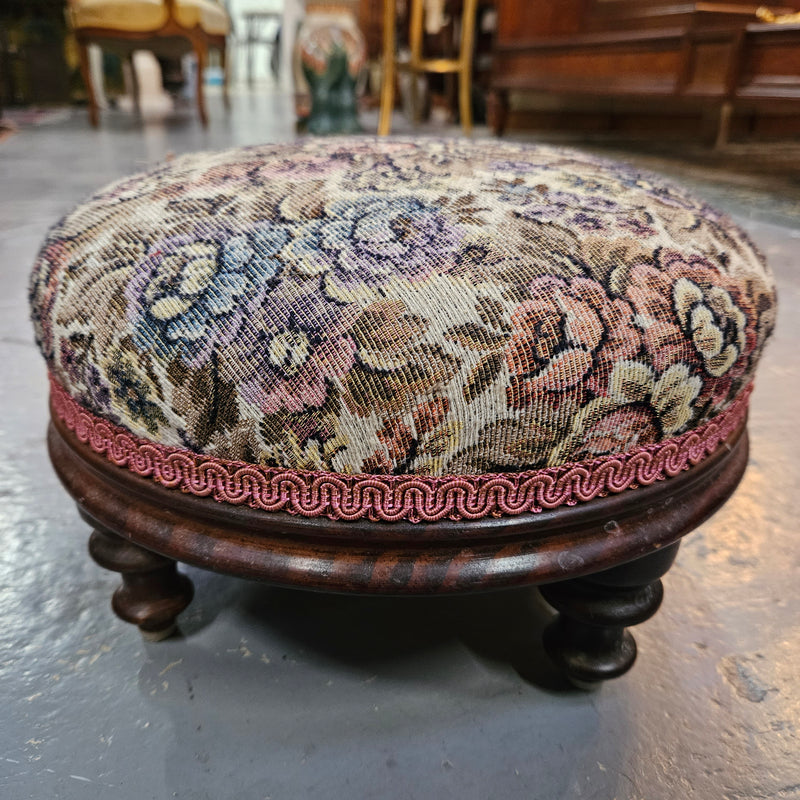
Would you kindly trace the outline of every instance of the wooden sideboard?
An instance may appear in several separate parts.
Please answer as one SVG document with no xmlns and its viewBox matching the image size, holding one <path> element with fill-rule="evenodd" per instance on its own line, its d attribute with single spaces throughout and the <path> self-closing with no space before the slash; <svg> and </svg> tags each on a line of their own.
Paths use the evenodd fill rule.
<svg viewBox="0 0 800 800">
<path fill-rule="evenodd" d="M 693 113 L 714 123 L 711 133 L 718 143 L 726 142 L 734 114 L 771 114 L 797 117 L 800 112 L 800 24 L 761 23 L 756 16 L 757 5 L 751 2 L 666 3 L 661 0 L 497 0 L 498 19 L 491 83 L 491 123 L 497 134 L 508 124 L 509 92 L 558 96 L 561 109 L 577 108 L 588 98 L 594 98 L 596 108 L 610 107 L 616 99 L 639 102 L 652 113 Z M 768 7 L 778 14 L 800 10 L 800 0 Z"/>
</svg>

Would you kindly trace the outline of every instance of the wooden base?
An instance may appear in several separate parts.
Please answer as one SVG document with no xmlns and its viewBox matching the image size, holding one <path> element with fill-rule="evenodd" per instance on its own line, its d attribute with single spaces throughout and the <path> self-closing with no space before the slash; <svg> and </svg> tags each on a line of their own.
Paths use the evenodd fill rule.
<svg viewBox="0 0 800 800">
<path fill-rule="evenodd" d="M 578 505 L 514 517 L 464 521 L 442 521 L 433 524 L 353 522 L 295 516 L 230 505 L 171 491 L 114 465 L 82 443 L 55 417 L 47 434 L 51 459 L 60 479 L 94 529 L 90 551 L 99 564 L 123 573 L 123 585 L 114 596 L 114 611 L 146 632 L 164 632 L 191 598 L 191 584 L 175 571 L 175 561 L 247 578 L 326 591 L 398 595 L 460 593 L 548 583 L 543 595 L 562 615 L 545 637 L 549 654 L 572 681 L 595 682 L 624 673 L 632 665 L 636 647 L 625 627 L 645 620 L 656 611 L 662 594 L 658 578 L 669 568 L 680 538 L 713 514 L 733 492 L 747 464 L 748 442 L 744 425 L 702 463 L 673 478 Z"/>
</svg>

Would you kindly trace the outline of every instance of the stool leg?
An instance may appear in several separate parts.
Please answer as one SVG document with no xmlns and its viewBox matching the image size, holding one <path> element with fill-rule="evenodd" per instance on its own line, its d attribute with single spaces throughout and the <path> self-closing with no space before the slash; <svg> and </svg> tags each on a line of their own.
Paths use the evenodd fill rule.
<svg viewBox="0 0 800 800">
<path fill-rule="evenodd" d="M 189 578 L 177 571 L 175 561 L 142 548 L 111 532 L 103 529 L 94 529 L 89 541 L 89 552 L 96 563 L 102 567 L 122 574 L 123 583 L 113 594 L 112 607 L 117 616 L 127 622 L 137 625 L 145 639 L 156 641 L 169 637 L 176 629 L 175 618 L 188 606 L 193 596 L 193 586 Z"/>
<path fill-rule="evenodd" d="M 547 602 L 559 611 L 559 615 L 544 632 L 544 646 L 551 658 L 570 681 L 581 688 L 591 688 L 604 680 L 620 676 L 630 669 L 636 657 L 636 642 L 625 626 L 639 624 L 654 615 L 661 604 L 663 588 L 659 578 L 667 572 L 675 559 L 679 542 L 644 557 L 608 570 L 581 578 L 552 584 L 541 587 L 541 594 Z"/>
</svg>

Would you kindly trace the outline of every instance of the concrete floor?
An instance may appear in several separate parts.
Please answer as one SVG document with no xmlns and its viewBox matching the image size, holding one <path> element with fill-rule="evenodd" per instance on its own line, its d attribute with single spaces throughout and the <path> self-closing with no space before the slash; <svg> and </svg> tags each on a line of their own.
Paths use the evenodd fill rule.
<svg viewBox="0 0 800 800">
<path fill-rule="evenodd" d="M 800 316 L 800 220 L 786 202 L 786 177 L 698 169 L 670 158 L 655 161 L 734 213 L 768 255 L 779 280 L 781 305 L 777 332 L 765 356 L 751 410 L 752 462 L 738 493 L 716 517 L 687 539 L 666 581 L 666 600 L 657 617 L 637 629 L 640 658 L 631 674 L 590 694 L 565 688 L 552 673 L 537 640 L 549 612 L 531 591 L 454 599 L 383 600 L 328 596 L 280 590 L 191 569 L 197 598 L 181 618 L 182 637 L 151 645 L 113 615 L 107 603 L 118 578 L 94 565 L 84 551 L 88 532 L 51 470 L 45 452 L 46 382 L 27 318 L 26 281 L 35 252 L 49 225 L 97 186 L 177 152 L 291 138 L 291 112 L 286 96 L 266 92 L 237 98 L 228 117 L 214 99 L 207 133 L 188 115 L 143 124 L 121 113 L 108 115 L 99 131 L 91 131 L 81 111 L 53 124 L 25 129 L 0 145 L 0 621 L 0 799 L 31 798 L 170 798 L 251 800 L 297 798 L 489 798 L 634 800 L 800 798 L 800 558 L 796 535 L 800 506 L 797 478 Z M 629 158 L 654 162 L 654 155 L 630 151 Z"/>
</svg>

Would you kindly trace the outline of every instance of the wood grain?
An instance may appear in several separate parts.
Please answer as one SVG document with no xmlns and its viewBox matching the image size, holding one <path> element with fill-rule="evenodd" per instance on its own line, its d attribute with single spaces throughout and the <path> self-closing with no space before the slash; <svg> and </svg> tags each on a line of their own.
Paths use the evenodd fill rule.
<svg viewBox="0 0 800 800">
<path fill-rule="evenodd" d="M 713 3 L 671 4 L 656 2 L 599 2 L 595 0 L 566 4 L 563 11 L 558 3 L 539 0 L 498 0 L 498 35 L 495 42 L 490 88 L 496 91 L 514 91 L 558 96 L 561 109 L 579 109 L 585 98 L 605 98 L 606 108 L 615 110 L 614 100 L 634 98 L 655 103 L 669 100 L 662 113 L 691 112 L 695 115 L 697 131 L 708 138 L 709 132 L 702 122 L 711 110 L 716 112 L 715 130 L 710 131 L 710 138 L 725 143 L 735 113 L 789 118 L 800 106 L 800 25 L 759 23 L 755 3 Z M 506 122 L 506 115 L 494 113 L 494 131 L 500 135 Z M 789 121 L 785 126 L 788 136 L 795 131 Z"/>
<path fill-rule="evenodd" d="M 172 491 L 114 466 L 80 442 L 57 419 L 52 421 L 48 437 L 51 459 L 62 482 L 94 526 L 109 531 L 168 558 L 225 573 L 282 584 L 332 591 L 392 594 L 453 593 L 544 583 L 590 574 L 649 554 L 679 539 L 712 514 L 732 493 L 747 465 L 747 434 L 742 426 L 708 459 L 678 476 L 582 504 L 513 517 L 429 524 L 332 521 L 326 518 L 307 518 L 229 505 Z"/>
</svg>

